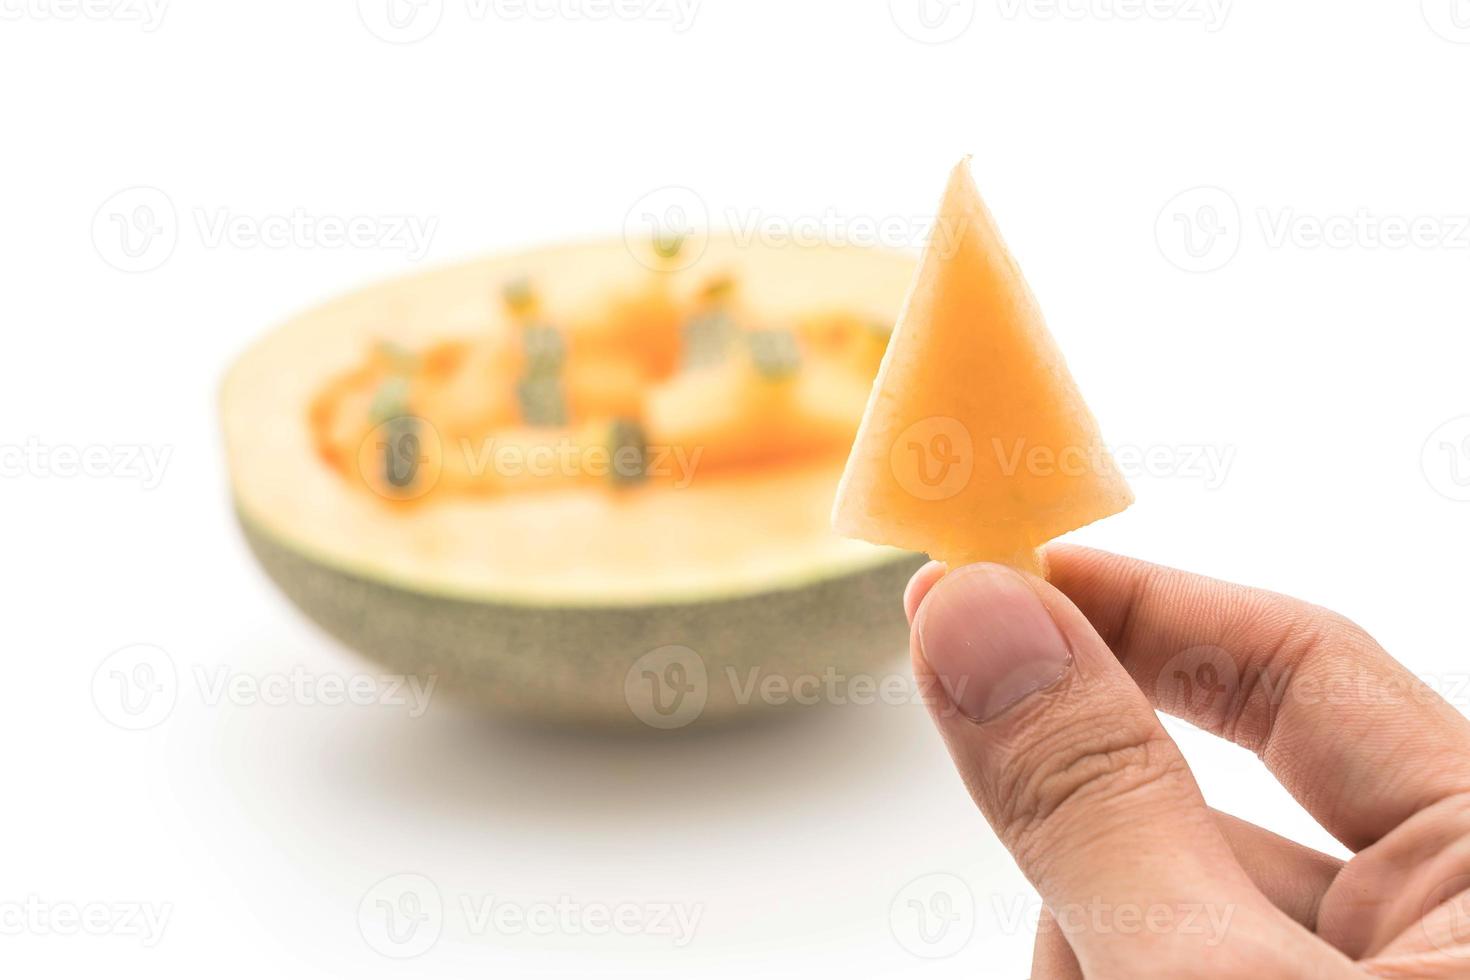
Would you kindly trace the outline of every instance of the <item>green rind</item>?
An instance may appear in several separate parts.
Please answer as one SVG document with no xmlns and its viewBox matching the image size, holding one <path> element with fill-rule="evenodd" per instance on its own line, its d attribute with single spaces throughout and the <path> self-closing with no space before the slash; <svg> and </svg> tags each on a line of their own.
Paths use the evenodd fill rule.
<svg viewBox="0 0 1470 980">
<path fill-rule="evenodd" d="M 277 541 L 241 512 L 239 520 L 252 551 L 278 587 L 313 620 L 338 639 L 396 673 L 434 679 L 435 692 L 504 712 L 545 720 L 600 725 L 643 725 L 625 696 L 625 681 L 639 657 L 669 645 L 687 647 L 701 658 L 708 675 L 707 700 L 694 725 L 729 720 L 772 707 L 758 694 L 746 697 L 751 679 L 837 676 L 840 681 L 890 670 L 907 643 L 908 631 L 898 596 L 925 558 L 909 554 L 798 587 L 687 602 L 655 602 L 639 606 L 546 607 L 470 600 L 404 589 L 326 566 Z"/>
</svg>

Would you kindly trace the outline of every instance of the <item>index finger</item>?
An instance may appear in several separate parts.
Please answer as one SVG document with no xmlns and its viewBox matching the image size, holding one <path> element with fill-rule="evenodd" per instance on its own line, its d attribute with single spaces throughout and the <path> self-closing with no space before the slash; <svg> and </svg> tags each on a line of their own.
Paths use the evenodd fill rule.
<svg viewBox="0 0 1470 980">
<path fill-rule="evenodd" d="M 1076 546 L 1049 547 L 1050 581 L 1080 608 L 1155 706 L 1250 749 L 1327 830 L 1356 851 L 1374 842 L 1412 815 L 1449 797 L 1470 792 L 1470 722 L 1384 651 L 1367 633 L 1340 615 L 1299 600 Z"/>
</svg>

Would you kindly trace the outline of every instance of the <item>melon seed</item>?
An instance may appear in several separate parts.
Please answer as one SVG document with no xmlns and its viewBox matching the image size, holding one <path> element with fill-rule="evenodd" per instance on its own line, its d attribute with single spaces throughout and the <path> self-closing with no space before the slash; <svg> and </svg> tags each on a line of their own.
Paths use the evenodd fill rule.
<svg viewBox="0 0 1470 980">
<path fill-rule="evenodd" d="M 612 459 L 611 476 L 615 485 L 630 486 L 643 482 L 646 477 L 647 455 L 646 435 L 640 423 L 634 419 L 620 418 L 612 423 L 609 439 Z"/>
<path fill-rule="evenodd" d="M 527 324 L 522 331 L 522 340 L 526 363 L 526 374 L 535 376 L 559 374 L 564 364 L 566 353 L 566 343 L 561 333 L 557 328 L 544 324 Z"/>
<path fill-rule="evenodd" d="M 533 312 L 536 305 L 537 298 L 529 278 L 525 276 L 520 276 L 507 282 L 503 288 L 502 293 L 503 300 L 508 310 L 514 315 L 519 317 L 529 315 Z"/>
<path fill-rule="evenodd" d="M 408 414 L 409 379 L 402 375 L 394 375 L 385 379 L 376 391 L 370 404 L 369 413 L 371 423 L 376 426 Z"/>
<path fill-rule="evenodd" d="M 768 380 L 781 380 L 792 376 L 800 369 L 801 355 L 794 333 L 787 329 L 767 329 L 752 332 L 747 335 L 747 341 L 754 365 L 762 377 Z"/>
<path fill-rule="evenodd" d="M 683 328 L 681 365 L 685 369 L 703 367 L 717 364 L 725 360 L 736 335 L 736 327 L 729 315 L 723 310 L 714 310 L 694 316 Z"/>
<path fill-rule="evenodd" d="M 528 425 L 536 427 L 557 427 L 566 425 L 568 414 L 566 397 L 560 378 L 554 375 L 532 375 L 524 376 L 518 383 L 516 391 L 523 421 Z"/>
</svg>

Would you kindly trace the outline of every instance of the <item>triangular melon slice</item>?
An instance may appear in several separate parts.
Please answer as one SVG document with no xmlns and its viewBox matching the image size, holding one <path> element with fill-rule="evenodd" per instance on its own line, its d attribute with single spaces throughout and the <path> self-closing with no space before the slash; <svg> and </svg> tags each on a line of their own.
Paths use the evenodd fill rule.
<svg viewBox="0 0 1470 980">
<path fill-rule="evenodd" d="M 882 363 L 837 494 L 833 518 L 835 529 L 847 536 L 924 552 L 951 565 L 995 560 L 1044 575 L 1039 547 L 1054 537 L 1125 509 L 1133 500 L 1047 328 L 1035 300 L 974 185 L 966 158 L 952 171 L 931 238 Z"/>
</svg>

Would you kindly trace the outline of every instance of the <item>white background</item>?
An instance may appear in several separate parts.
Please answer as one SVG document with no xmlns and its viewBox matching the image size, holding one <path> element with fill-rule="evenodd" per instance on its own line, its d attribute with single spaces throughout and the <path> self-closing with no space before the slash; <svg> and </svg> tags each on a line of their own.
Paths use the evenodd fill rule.
<svg viewBox="0 0 1470 980">
<path fill-rule="evenodd" d="M 418 719 L 401 707 L 211 702 L 198 675 L 372 672 L 292 610 L 254 567 L 231 520 L 213 397 L 229 359 L 276 320 L 348 288 L 429 264 L 569 237 L 618 234 L 639 197 L 666 184 L 692 187 L 712 217 L 921 221 L 931 211 L 948 167 L 966 152 L 1112 445 L 1160 451 L 1154 472 L 1131 472 L 1139 503 L 1077 540 L 1304 596 L 1345 612 L 1465 708 L 1470 410 L 1470 218 L 1470 5 L 1443 0 L 1386 3 L 1152 2 L 1144 12 L 1111 1 L 932 3 L 930 32 L 904 2 L 708 0 L 677 25 L 656 5 L 637 18 L 431 0 L 405 36 L 390 34 L 380 4 L 175 0 L 150 24 L 132 3 L 1 0 L 0 444 L 169 452 L 156 487 L 122 464 L 88 478 L 9 455 L 0 488 L 6 669 L 0 695 L 6 782 L 0 825 L 2 908 L 147 905 L 170 916 L 158 943 L 120 926 L 101 937 L 6 926 L 0 968 L 9 976 L 238 976 L 811 975 L 1025 976 L 1035 900 L 968 801 L 921 708 L 827 708 L 797 722 L 714 736 L 605 739 L 509 727 L 438 705 Z M 703 913 L 691 943 L 657 935 L 521 934 L 471 928 L 460 900 L 531 905 L 564 897 L 585 906 L 680 904 Z M 1247 755 L 1179 728 L 1210 802 L 1317 846 L 1342 853 Z M 174 710 L 146 732 L 120 729 L 92 701 L 93 676 L 110 652 L 142 642 L 165 650 L 180 678 Z M 438 942 L 408 963 L 381 957 L 359 930 L 359 906 L 381 878 L 426 875 L 445 903 Z M 420 259 L 389 242 L 338 248 L 300 231 L 270 245 L 210 232 L 222 215 L 247 231 L 299 213 L 317 219 L 412 217 L 435 228 Z M 907 885 L 953 887 L 974 934 L 947 959 L 925 961 L 905 948 Z M 130 259 L 114 222 L 161 198 L 162 237 Z M 1390 247 L 1394 224 L 1419 218 L 1419 240 Z M 1212 473 L 1186 461 L 1204 447 L 1230 460 Z"/>
</svg>

